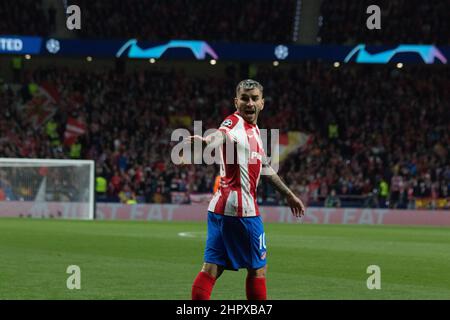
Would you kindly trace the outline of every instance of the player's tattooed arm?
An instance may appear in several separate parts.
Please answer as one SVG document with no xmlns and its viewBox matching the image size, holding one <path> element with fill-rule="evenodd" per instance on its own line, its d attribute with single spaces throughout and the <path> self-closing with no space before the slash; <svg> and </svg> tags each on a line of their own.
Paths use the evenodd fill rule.
<svg viewBox="0 0 450 320">
<path fill-rule="evenodd" d="M 264 167 L 266 171 L 267 177 L 269 181 L 276 189 L 278 191 L 284 196 L 286 197 L 294 195 L 293 194 L 293 193 L 275 172 L 271 166 L 269 165 L 264 166 Z"/>
<path fill-rule="evenodd" d="M 267 162 L 262 165 L 266 173 L 265 175 L 269 181 L 281 194 L 285 196 L 289 206 L 290 206 L 292 214 L 296 216 L 296 217 L 300 217 L 305 214 L 305 207 L 303 203 L 288 187 L 281 179 L 271 166 Z"/>
</svg>

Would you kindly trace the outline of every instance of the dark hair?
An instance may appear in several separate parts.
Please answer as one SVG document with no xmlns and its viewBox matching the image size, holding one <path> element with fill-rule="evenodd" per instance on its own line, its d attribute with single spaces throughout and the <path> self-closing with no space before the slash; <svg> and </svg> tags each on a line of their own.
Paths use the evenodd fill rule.
<svg viewBox="0 0 450 320">
<path fill-rule="evenodd" d="M 250 79 L 248 79 L 240 81 L 236 88 L 236 95 L 238 95 L 241 88 L 244 90 L 251 90 L 256 88 L 260 90 L 262 96 L 263 92 L 263 86 L 258 82 L 254 80 Z"/>
</svg>

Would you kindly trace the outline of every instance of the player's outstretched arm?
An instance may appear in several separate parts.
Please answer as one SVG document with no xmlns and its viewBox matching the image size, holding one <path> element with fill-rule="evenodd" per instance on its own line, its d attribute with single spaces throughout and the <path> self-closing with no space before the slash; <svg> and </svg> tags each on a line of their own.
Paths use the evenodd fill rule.
<svg viewBox="0 0 450 320">
<path fill-rule="evenodd" d="M 198 141 L 211 147 L 214 148 L 224 143 L 226 139 L 226 134 L 221 131 L 218 130 L 213 133 L 205 137 L 204 137 L 197 135 L 187 137 L 185 140 L 186 143 L 195 143 L 195 141 Z"/>
<path fill-rule="evenodd" d="M 266 176 L 269 181 L 281 194 L 285 196 L 292 213 L 294 216 L 299 217 L 303 216 L 305 213 L 305 207 L 302 201 L 290 190 L 273 169 L 270 165 L 266 164 L 265 163 L 264 167 L 266 174 Z"/>
</svg>

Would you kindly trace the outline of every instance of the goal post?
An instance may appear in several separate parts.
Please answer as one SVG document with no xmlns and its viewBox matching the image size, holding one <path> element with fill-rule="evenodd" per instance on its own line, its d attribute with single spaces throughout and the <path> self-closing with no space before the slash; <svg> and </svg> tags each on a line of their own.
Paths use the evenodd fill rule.
<svg viewBox="0 0 450 320">
<path fill-rule="evenodd" d="M 45 159 L 0 158 L 0 217 L 7 216 L 77 219 L 92 220 L 95 214 L 95 162 L 90 160 Z"/>
</svg>

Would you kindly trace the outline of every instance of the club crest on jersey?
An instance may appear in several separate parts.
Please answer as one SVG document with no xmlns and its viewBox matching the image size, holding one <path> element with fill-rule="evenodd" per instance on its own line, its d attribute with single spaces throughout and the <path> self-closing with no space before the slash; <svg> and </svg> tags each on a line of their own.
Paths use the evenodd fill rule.
<svg viewBox="0 0 450 320">
<path fill-rule="evenodd" d="M 222 126 L 230 127 L 233 123 L 232 120 L 228 119 L 227 118 L 224 122 L 223 120 Z"/>
</svg>

